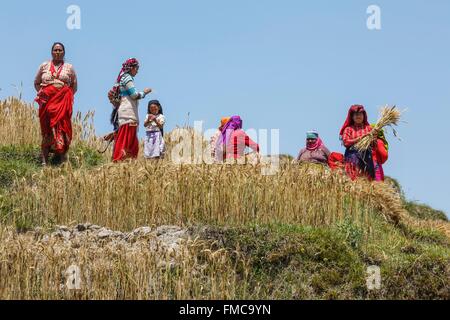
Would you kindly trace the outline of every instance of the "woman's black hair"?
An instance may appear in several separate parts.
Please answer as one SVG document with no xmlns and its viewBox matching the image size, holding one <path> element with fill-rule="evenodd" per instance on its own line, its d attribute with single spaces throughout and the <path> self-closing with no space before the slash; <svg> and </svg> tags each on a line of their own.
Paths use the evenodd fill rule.
<svg viewBox="0 0 450 320">
<path fill-rule="evenodd" d="M 53 51 L 55 47 L 55 46 L 60 45 L 63 49 L 64 53 L 65 52 L 65 48 L 64 44 L 63 44 L 60 42 L 55 42 L 52 46 L 51 52 L 52 51 L 53 53 Z"/>
<path fill-rule="evenodd" d="M 151 105 L 157 105 L 159 107 L 159 111 L 157 115 L 164 115 L 162 106 L 158 100 L 151 100 L 153 101 L 149 101 L 148 106 L 148 114 L 151 114 L 150 108 L 151 110 Z M 161 129 L 161 132 L 164 137 L 164 129 Z"/>
</svg>

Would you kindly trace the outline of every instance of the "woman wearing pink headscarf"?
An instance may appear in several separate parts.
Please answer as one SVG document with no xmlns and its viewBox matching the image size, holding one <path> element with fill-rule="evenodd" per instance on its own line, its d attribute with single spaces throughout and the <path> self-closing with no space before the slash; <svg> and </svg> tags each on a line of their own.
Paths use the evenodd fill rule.
<svg viewBox="0 0 450 320">
<path fill-rule="evenodd" d="M 318 133 L 314 131 L 311 131 L 307 133 L 306 147 L 301 150 L 297 158 L 297 162 L 302 163 L 312 163 L 319 164 L 328 165 L 328 159 L 330 155 L 330 152 L 323 143 Z"/>
<path fill-rule="evenodd" d="M 242 129 L 243 125 L 242 119 L 238 116 L 232 116 L 222 129 L 222 134 L 219 138 L 217 142 L 216 155 L 216 160 L 220 162 L 226 159 L 237 159 L 245 156 L 245 149 L 248 147 L 254 151 L 258 153 L 260 149 L 258 144 L 251 139 Z"/>
</svg>

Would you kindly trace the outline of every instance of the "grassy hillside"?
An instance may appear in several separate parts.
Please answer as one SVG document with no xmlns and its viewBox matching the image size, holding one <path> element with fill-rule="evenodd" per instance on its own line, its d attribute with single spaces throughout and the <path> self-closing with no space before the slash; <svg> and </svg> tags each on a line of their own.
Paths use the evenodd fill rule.
<svg viewBox="0 0 450 320">
<path fill-rule="evenodd" d="M 101 155 L 96 151 L 101 146 L 92 126 L 92 114 L 76 116 L 74 127 L 76 134 L 67 164 L 42 169 L 39 160 L 39 126 L 34 108 L 14 99 L 0 102 L 0 276 L 0 298 L 15 299 L 291 299 L 450 299 L 450 225 L 445 215 L 425 205 L 409 202 L 404 197 L 399 184 L 393 178 L 384 184 L 352 183 L 343 175 L 312 166 L 294 166 L 286 162 L 276 176 L 262 176 L 258 166 L 236 166 L 202 165 L 176 166 L 169 160 L 154 162 L 137 161 L 120 164 L 110 164 L 109 154 Z M 89 223 L 125 233 L 144 226 L 153 231 L 136 237 L 116 236 L 112 231 L 91 238 L 90 232 L 76 225 Z M 186 237 L 180 238 L 180 245 L 152 246 L 156 237 L 177 237 L 177 233 L 171 235 L 159 234 L 158 226 L 171 225 L 181 228 Z M 368 266 L 380 266 L 382 286 L 379 290 L 369 291 L 366 284 Z M 66 270 L 72 265 L 80 267 L 81 290 L 68 290 Z M 73 236 L 71 227 L 78 228 L 84 237 Z"/>
</svg>

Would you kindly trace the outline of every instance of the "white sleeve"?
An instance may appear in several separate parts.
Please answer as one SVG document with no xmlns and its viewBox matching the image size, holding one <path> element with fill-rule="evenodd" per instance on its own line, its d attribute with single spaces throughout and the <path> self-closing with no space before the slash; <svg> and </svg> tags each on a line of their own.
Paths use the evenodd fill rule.
<svg viewBox="0 0 450 320">
<path fill-rule="evenodd" d="M 165 117 L 164 115 L 160 115 L 158 118 L 158 120 L 161 126 L 162 124 L 162 126 L 165 125 Z"/>
</svg>

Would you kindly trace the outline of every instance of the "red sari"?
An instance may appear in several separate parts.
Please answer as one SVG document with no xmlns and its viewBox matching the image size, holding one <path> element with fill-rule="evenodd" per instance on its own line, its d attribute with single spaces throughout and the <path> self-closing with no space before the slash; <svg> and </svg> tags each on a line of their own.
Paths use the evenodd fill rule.
<svg viewBox="0 0 450 320">
<path fill-rule="evenodd" d="M 385 141 L 381 139 L 377 139 L 377 140 L 374 147 L 373 146 L 372 157 L 374 162 L 375 174 L 375 181 L 384 181 L 385 177 L 383 168 L 383 164 L 387 163 L 388 157 L 388 151 L 386 147 Z"/>
<path fill-rule="evenodd" d="M 56 154 L 63 155 L 68 152 L 72 139 L 72 125 L 71 120 L 73 111 L 74 95 L 72 87 L 64 86 L 60 88 L 53 85 L 48 85 L 40 90 L 35 101 L 39 104 L 39 116 L 43 141 L 42 142 L 42 147 L 46 148 L 50 148 L 50 151 Z"/>
<path fill-rule="evenodd" d="M 123 161 L 130 158 L 135 159 L 137 158 L 139 150 L 139 142 L 137 136 L 137 124 L 125 124 L 120 127 L 116 135 L 113 153 L 113 161 L 118 162 Z"/>
</svg>

